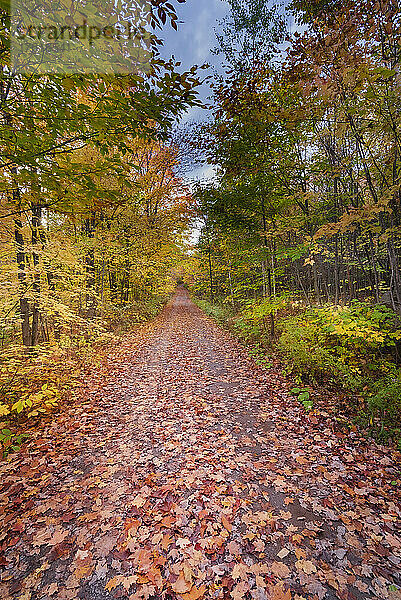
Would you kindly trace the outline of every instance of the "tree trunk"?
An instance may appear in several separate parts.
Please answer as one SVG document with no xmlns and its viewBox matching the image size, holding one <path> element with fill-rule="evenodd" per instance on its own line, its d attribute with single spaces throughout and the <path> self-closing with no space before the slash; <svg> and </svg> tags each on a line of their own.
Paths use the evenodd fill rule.
<svg viewBox="0 0 401 600">
<path fill-rule="evenodd" d="M 95 271 L 95 253 L 93 248 L 88 248 L 85 259 L 86 279 L 86 317 L 90 319 L 94 318 L 96 314 L 96 305 L 95 288 L 96 284 Z M 84 230 L 86 236 L 89 240 L 93 239 L 96 225 L 95 220 L 95 214 L 93 213 L 91 217 L 85 220 Z"/>
<path fill-rule="evenodd" d="M 335 240 L 335 252 L 334 273 L 334 277 L 335 293 L 334 304 L 337 306 L 339 302 L 340 291 L 339 282 L 339 264 L 338 241 L 338 236 L 336 233 Z"/>
<path fill-rule="evenodd" d="M 27 290 L 26 257 L 25 245 L 22 230 L 22 220 L 20 190 L 16 186 L 13 191 L 13 199 L 18 211 L 17 215 L 14 219 L 14 235 L 16 246 L 16 256 L 18 271 L 18 278 L 20 291 L 19 309 L 21 321 L 21 325 L 22 339 L 24 346 L 29 347 L 31 342 L 29 315 L 29 303 L 26 296 Z"/>
<path fill-rule="evenodd" d="M 31 338 L 31 346 L 35 346 L 39 343 L 40 313 L 39 304 L 41 291 L 39 267 L 39 255 L 37 251 L 37 245 L 39 242 L 40 237 L 41 217 L 42 209 L 40 204 L 32 204 L 31 211 L 32 209 L 32 248 L 34 272 L 33 277 L 33 289 L 34 299 L 32 305 L 32 315 Z"/>
<path fill-rule="evenodd" d="M 398 261 L 394 245 L 394 241 L 391 237 L 387 243 L 387 249 L 391 273 L 391 284 L 390 289 L 393 301 L 393 306 L 396 311 L 401 313 L 401 278 Z"/>
<path fill-rule="evenodd" d="M 18 270 L 18 276 L 20 291 L 19 309 L 21 321 L 22 340 L 24 345 L 29 348 L 31 340 L 29 317 L 29 304 L 26 296 L 27 288 L 26 261 L 26 255 L 23 236 L 22 233 L 22 227 L 21 216 L 14 219 L 15 229 L 16 255 Z"/>
</svg>

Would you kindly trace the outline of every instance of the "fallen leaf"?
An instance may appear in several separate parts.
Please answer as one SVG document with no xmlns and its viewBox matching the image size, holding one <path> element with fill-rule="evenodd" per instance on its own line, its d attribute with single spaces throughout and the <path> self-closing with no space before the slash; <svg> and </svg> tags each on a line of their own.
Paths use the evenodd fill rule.
<svg viewBox="0 0 401 600">
<path fill-rule="evenodd" d="M 317 569 L 313 562 L 312 562 L 308 560 L 302 560 L 302 559 L 295 562 L 296 566 L 299 571 L 303 570 L 302 571 L 307 574 L 311 574 L 317 571 Z"/>
<path fill-rule="evenodd" d="M 246 564 L 242 563 L 237 563 L 234 567 L 231 575 L 234 580 L 239 579 L 245 579 L 247 576 L 248 571 L 249 573 L 249 568 Z"/>
<path fill-rule="evenodd" d="M 181 594 L 186 593 L 190 591 L 192 587 L 192 583 L 188 582 L 185 578 L 183 571 L 182 570 L 177 580 L 172 584 L 172 588 L 176 593 Z"/>
<path fill-rule="evenodd" d="M 182 594 L 182 599 L 185 600 L 200 600 L 205 595 L 206 591 L 206 586 L 202 584 L 199 588 L 193 587 L 190 592 Z"/>
<path fill-rule="evenodd" d="M 232 525 L 225 516 L 224 514 L 221 519 L 221 522 L 224 528 L 230 533 L 231 533 L 232 529 Z"/>
<path fill-rule="evenodd" d="M 269 586 L 266 591 L 267 591 L 268 595 L 267 596 L 269 600 L 291 600 L 291 593 L 289 589 L 285 591 L 283 584 L 279 583 L 273 586 Z"/>
<path fill-rule="evenodd" d="M 280 562 L 275 562 L 271 565 L 271 569 L 272 573 L 281 579 L 284 579 L 290 576 L 290 570 L 284 563 Z"/>
</svg>

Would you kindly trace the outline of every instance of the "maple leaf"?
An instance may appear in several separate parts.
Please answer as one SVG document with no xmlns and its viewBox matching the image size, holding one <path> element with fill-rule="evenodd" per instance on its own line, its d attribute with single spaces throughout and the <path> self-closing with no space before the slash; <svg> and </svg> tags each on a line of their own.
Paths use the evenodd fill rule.
<svg viewBox="0 0 401 600">
<path fill-rule="evenodd" d="M 124 526 L 124 530 L 131 533 L 135 535 L 141 525 L 141 521 L 138 519 L 133 519 L 128 521 L 127 521 Z"/>
<path fill-rule="evenodd" d="M 241 549 L 238 543 L 234 541 L 230 541 L 226 546 L 231 555 L 235 556 L 239 554 Z"/>
<path fill-rule="evenodd" d="M 139 549 L 135 555 L 135 557 L 137 561 L 139 569 L 143 571 L 144 572 L 146 572 L 151 568 L 152 564 L 152 551 L 147 549 Z"/>
<path fill-rule="evenodd" d="M 225 515 L 224 514 L 221 518 L 221 522 L 224 528 L 230 533 L 231 533 L 232 529 L 232 525 L 228 519 L 227 519 Z"/>
<path fill-rule="evenodd" d="M 184 571 L 181 571 L 179 576 L 177 579 L 171 586 L 173 590 L 174 591 L 179 594 L 187 593 L 191 590 L 192 586 L 192 583 L 187 581 L 184 575 Z"/>
<path fill-rule="evenodd" d="M 256 586 L 259 587 L 265 588 L 266 586 L 266 585 L 265 581 L 263 577 L 259 575 L 256 575 L 255 579 L 256 583 Z"/>
<path fill-rule="evenodd" d="M 187 582 L 192 583 L 193 572 L 189 564 L 184 562 L 182 565 L 184 576 Z"/>
<path fill-rule="evenodd" d="M 155 590 L 156 589 L 152 586 L 146 585 L 141 585 L 140 587 L 135 593 L 130 596 L 130 600 L 147 600 L 154 594 Z"/>
<path fill-rule="evenodd" d="M 161 545 L 164 550 L 167 550 L 168 548 L 172 542 L 172 538 L 169 534 L 165 534 L 163 537 Z"/>
<path fill-rule="evenodd" d="M 112 550 L 116 544 L 116 538 L 111 535 L 107 534 L 100 538 L 95 542 L 95 546 L 96 552 L 100 557 L 106 557 Z"/>
<path fill-rule="evenodd" d="M 248 571 L 249 573 L 249 568 L 246 564 L 242 563 L 237 563 L 234 567 L 231 575 L 234 580 L 237 579 L 245 579 L 247 576 Z"/>
<path fill-rule="evenodd" d="M 273 586 L 269 586 L 267 589 L 268 595 L 269 600 L 291 600 L 291 593 L 289 589 L 285 590 L 282 584 L 280 583 L 279 583 Z"/>
<path fill-rule="evenodd" d="M 239 582 L 234 588 L 231 593 L 231 597 L 235 600 L 241 600 L 246 595 L 249 590 L 249 584 L 246 582 Z"/>
<path fill-rule="evenodd" d="M 138 494 L 132 502 L 133 506 L 139 508 L 143 507 L 146 501 L 146 499 L 139 495 Z"/>
<path fill-rule="evenodd" d="M 106 585 L 105 584 L 105 588 L 107 591 L 111 591 L 120 585 L 122 577 L 120 576 L 115 576 L 115 577 L 108 581 Z"/>
<path fill-rule="evenodd" d="M 295 550 L 295 554 L 297 558 L 297 559 L 301 559 L 306 558 L 306 551 L 301 548 L 296 548 Z"/>
</svg>

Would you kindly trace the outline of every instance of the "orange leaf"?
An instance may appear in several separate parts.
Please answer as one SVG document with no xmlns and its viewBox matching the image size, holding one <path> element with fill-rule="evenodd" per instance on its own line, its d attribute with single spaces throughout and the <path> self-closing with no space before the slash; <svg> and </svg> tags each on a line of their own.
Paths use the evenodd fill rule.
<svg viewBox="0 0 401 600">
<path fill-rule="evenodd" d="M 291 600 L 291 594 L 290 590 L 285 591 L 282 584 L 277 584 L 273 586 L 272 586 L 267 589 L 268 595 L 269 600 Z"/>
<path fill-rule="evenodd" d="M 182 596 L 183 600 L 200 600 L 205 594 L 206 590 L 206 586 L 202 585 L 199 589 L 194 586 L 190 592 L 182 594 Z"/>
<path fill-rule="evenodd" d="M 105 588 L 107 591 L 111 591 L 117 587 L 121 584 L 121 576 L 117 576 L 112 579 L 106 584 Z"/>
<path fill-rule="evenodd" d="M 225 516 L 224 514 L 221 519 L 221 522 L 224 528 L 230 533 L 231 533 L 232 529 L 232 525 Z"/>
</svg>

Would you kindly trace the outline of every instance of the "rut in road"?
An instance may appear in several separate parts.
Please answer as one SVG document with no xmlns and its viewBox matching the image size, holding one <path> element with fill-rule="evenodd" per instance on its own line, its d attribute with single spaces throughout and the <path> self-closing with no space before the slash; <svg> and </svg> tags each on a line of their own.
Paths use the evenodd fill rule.
<svg viewBox="0 0 401 600">
<path fill-rule="evenodd" d="M 114 598 L 190 600 L 220 598 L 268 600 L 327 600 L 399 599 L 397 575 L 400 570 L 399 504 L 395 501 L 396 452 L 334 432 L 327 417 L 309 417 L 299 403 L 288 397 L 285 384 L 278 373 L 259 369 L 237 342 L 209 320 L 190 300 L 186 290 L 179 290 L 159 318 L 124 339 L 109 357 L 109 378 L 100 370 L 82 390 L 82 397 L 34 436 L 21 453 L 0 466 L 2 491 L 0 508 L 2 548 L 0 598 L 24 600 L 106 600 Z"/>
</svg>

